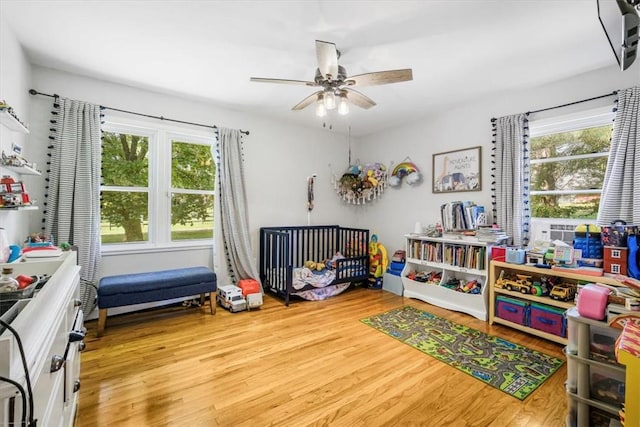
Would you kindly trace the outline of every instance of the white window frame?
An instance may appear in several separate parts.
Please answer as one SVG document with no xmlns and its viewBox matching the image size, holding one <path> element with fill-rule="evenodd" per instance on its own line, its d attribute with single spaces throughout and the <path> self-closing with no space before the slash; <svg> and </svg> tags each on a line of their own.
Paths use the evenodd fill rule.
<svg viewBox="0 0 640 427">
<path fill-rule="evenodd" d="M 149 137 L 149 143 L 148 155 L 149 161 L 149 189 L 142 187 L 139 191 L 149 191 L 149 199 L 148 203 L 149 233 L 149 241 L 102 245 L 101 249 L 104 254 L 115 253 L 121 254 L 128 253 L 144 253 L 194 249 L 199 248 L 207 249 L 214 248 L 214 238 L 171 241 L 171 192 L 198 194 L 213 194 L 209 191 L 174 189 L 171 184 L 171 173 L 165 173 L 171 170 L 171 147 L 174 140 L 194 143 L 214 147 L 216 143 L 213 131 L 206 131 L 194 130 L 191 126 L 183 127 L 156 120 L 138 120 L 116 116 L 112 117 L 106 116 L 101 130 L 108 132 L 129 133 Z M 101 191 L 122 191 L 122 187 L 101 186 Z M 217 201 L 217 192 L 214 185 L 213 196 Z M 217 160 L 214 154 L 213 161 Z M 138 189 L 133 187 L 126 187 L 133 189 Z"/>
<path fill-rule="evenodd" d="M 612 124 L 615 114 L 611 105 L 604 106 L 567 114 L 539 119 L 529 119 L 530 138 L 552 134 L 608 125 Z M 544 218 L 538 218 L 531 216 L 531 241 L 535 243 L 549 240 L 551 236 L 552 226 L 576 226 L 580 224 L 595 224 L 596 220 L 588 219 Z M 601 189 L 594 190 L 564 191 L 531 191 L 530 195 L 545 194 L 572 194 L 581 193 L 601 194 Z M 603 156 L 608 157 L 609 153 L 595 153 L 566 158 L 586 158 Z M 547 159 L 532 160 L 530 165 L 551 161 Z"/>
</svg>

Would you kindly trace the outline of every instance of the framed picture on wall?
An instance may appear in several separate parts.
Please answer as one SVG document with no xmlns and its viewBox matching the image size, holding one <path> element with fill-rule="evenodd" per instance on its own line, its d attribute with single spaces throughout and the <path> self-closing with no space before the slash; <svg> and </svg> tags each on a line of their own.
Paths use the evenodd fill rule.
<svg viewBox="0 0 640 427">
<path fill-rule="evenodd" d="M 481 191 L 481 146 L 434 154 L 432 167 L 433 175 L 433 193 L 441 193 L 471 191 Z"/>
</svg>

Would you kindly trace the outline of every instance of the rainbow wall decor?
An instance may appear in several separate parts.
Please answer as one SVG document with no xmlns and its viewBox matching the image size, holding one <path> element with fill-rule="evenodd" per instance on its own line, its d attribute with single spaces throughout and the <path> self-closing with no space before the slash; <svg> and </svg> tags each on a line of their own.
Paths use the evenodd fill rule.
<svg viewBox="0 0 640 427">
<path fill-rule="evenodd" d="M 418 168 L 413 162 L 406 160 L 393 167 L 394 168 L 389 179 L 389 185 L 393 187 L 400 186 L 402 178 L 406 177 L 405 181 L 410 185 L 415 185 L 421 181 L 422 177 Z"/>
</svg>

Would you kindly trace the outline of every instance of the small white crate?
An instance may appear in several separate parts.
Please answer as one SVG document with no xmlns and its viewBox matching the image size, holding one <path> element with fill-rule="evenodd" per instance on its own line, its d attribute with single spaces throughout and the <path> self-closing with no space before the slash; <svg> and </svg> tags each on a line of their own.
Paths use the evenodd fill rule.
<svg viewBox="0 0 640 427">
<path fill-rule="evenodd" d="M 383 284 L 382 289 L 386 291 L 391 292 L 402 297 L 403 293 L 403 288 L 402 277 L 387 273 L 384 273 L 383 280 Z"/>
</svg>

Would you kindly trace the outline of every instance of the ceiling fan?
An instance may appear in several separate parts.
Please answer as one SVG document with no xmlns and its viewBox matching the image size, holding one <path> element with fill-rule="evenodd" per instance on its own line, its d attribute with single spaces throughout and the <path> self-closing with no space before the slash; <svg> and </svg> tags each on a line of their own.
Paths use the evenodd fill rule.
<svg viewBox="0 0 640 427">
<path fill-rule="evenodd" d="M 355 105 L 364 109 L 369 109 L 377 104 L 371 99 L 352 88 L 356 86 L 360 87 L 395 83 L 413 80 L 412 69 L 404 69 L 373 72 L 348 77 L 345 68 L 338 64 L 340 52 L 334 43 L 316 40 L 316 52 L 318 64 L 315 75 L 314 81 L 305 81 L 297 80 L 251 77 L 249 81 L 256 82 L 304 85 L 312 87 L 320 87 L 321 89 L 308 96 L 294 106 L 292 110 L 301 110 L 316 102 L 316 114 L 321 117 L 326 115 L 328 110 L 336 109 L 336 98 L 339 102 L 337 106 L 339 114 L 347 114 L 349 110 L 348 101 Z"/>
</svg>

